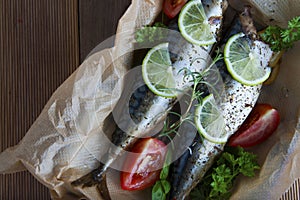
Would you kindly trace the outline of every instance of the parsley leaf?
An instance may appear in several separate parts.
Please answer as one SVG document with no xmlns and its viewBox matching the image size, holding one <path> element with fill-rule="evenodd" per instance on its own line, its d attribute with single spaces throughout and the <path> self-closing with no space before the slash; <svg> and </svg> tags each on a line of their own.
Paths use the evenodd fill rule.
<svg viewBox="0 0 300 200">
<path fill-rule="evenodd" d="M 282 28 L 278 26 L 271 26 L 267 27 L 265 31 L 261 34 L 262 39 L 267 43 L 271 45 L 270 46 L 273 51 L 277 51 L 286 50 L 292 47 L 295 42 L 299 40 L 300 40 L 300 16 L 299 16 L 292 19 L 288 22 L 288 27 L 286 28 Z"/>
<path fill-rule="evenodd" d="M 206 174 L 203 179 L 196 188 L 194 188 L 190 195 L 192 200 L 201 199 L 211 199 L 215 200 L 220 199 L 229 199 L 231 195 L 231 190 L 233 186 L 234 181 L 237 176 L 241 174 L 245 176 L 252 177 L 255 175 L 255 170 L 259 169 L 256 159 L 256 155 L 249 152 L 246 152 L 243 148 L 239 147 L 236 148 L 226 147 L 225 151 L 223 152 L 218 160 Z"/>
<path fill-rule="evenodd" d="M 152 200 L 166 200 L 167 196 L 171 189 L 171 185 L 167 180 L 169 173 L 170 164 L 171 160 L 171 151 L 168 151 L 166 157 L 163 168 L 160 173 L 160 178 L 155 184 L 152 189 Z"/>
<path fill-rule="evenodd" d="M 166 30 L 167 26 L 160 22 L 156 22 L 153 26 L 146 26 L 138 30 L 137 31 L 135 37 L 136 41 L 139 43 L 145 43 L 145 42 L 149 43 L 161 40 L 165 38 L 166 38 Z"/>
<path fill-rule="evenodd" d="M 166 200 L 167 195 L 169 192 L 171 188 L 171 187 L 170 183 L 166 180 L 160 180 L 156 182 L 152 189 L 152 200 Z"/>
</svg>

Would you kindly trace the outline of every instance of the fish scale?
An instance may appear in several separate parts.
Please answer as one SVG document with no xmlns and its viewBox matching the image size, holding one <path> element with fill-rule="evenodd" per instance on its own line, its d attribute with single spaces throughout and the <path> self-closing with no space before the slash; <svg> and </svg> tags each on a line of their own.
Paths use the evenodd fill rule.
<svg viewBox="0 0 300 200">
<path fill-rule="evenodd" d="M 128 150 L 139 138 L 147 136 L 164 121 L 168 113 L 181 96 L 183 93 L 178 95 L 178 99 L 171 99 L 158 96 L 147 90 L 146 95 L 141 102 L 133 100 L 131 109 L 125 105 L 123 110 L 120 110 L 120 117 L 116 123 L 119 126 L 113 134 L 112 144 L 110 146 L 107 153 L 101 159 L 99 167 L 86 175 L 72 182 L 73 186 L 89 187 L 101 183 L 105 176 L 106 171 L 110 167 L 119 167 L 116 159 L 121 160 L 120 156 L 123 156 L 125 152 L 124 150 Z M 180 72 L 184 67 L 195 72 L 201 72 L 207 67 L 207 63 L 203 61 L 209 60 L 209 54 L 212 49 L 212 45 L 206 46 L 204 47 L 191 44 L 179 37 L 177 32 L 177 36 L 173 38 L 171 37 L 169 42 L 172 55 L 173 67 L 176 83 L 176 88 L 182 89 L 189 88 L 192 84 L 191 77 L 186 77 Z M 220 24 L 212 25 L 216 33 L 220 28 Z M 222 0 L 213 1 L 220 9 Z M 203 0 L 204 3 L 213 3 L 209 0 Z M 132 117 L 128 117 L 126 113 L 130 112 Z M 199 58 L 199 62 L 194 62 L 195 58 Z M 213 9 L 215 7 L 209 7 Z"/>
<path fill-rule="evenodd" d="M 224 61 L 223 60 L 216 63 L 224 82 L 225 88 L 225 93 L 223 101 L 221 103 L 221 109 L 226 125 L 225 129 L 230 137 L 241 125 L 245 120 L 251 111 L 259 96 L 262 85 L 261 84 L 254 86 L 247 86 L 240 83 L 235 80 L 228 74 Z M 192 189 L 198 184 L 225 147 L 225 144 L 217 144 L 209 141 L 204 138 L 202 142 L 198 144 L 194 147 L 192 156 L 188 160 L 186 165 L 182 173 L 182 176 L 175 192 L 170 197 L 170 199 L 183 200 L 187 197 Z M 241 24 L 238 19 L 233 27 L 230 31 L 229 36 L 235 34 L 241 30 L 243 24 Z M 245 13 L 240 17 L 246 17 L 251 18 L 250 13 Z M 267 55 L 265 59 L 271 59 Z"/>
<path fill-rule="evenodd" d="M 225 83 L 226 98 L 223 103 L 222 108 L 222 112 L 224 116 L 227 131 L 229 135 L 233 134 L 244 121 L 248 115 L 251 111 L 257 100 L 260 92 L 261 85 L 255 86 L 245 86 L 234 80 L 228 74 L 225 79 Z M 204 138 L 202 142 L 197 144 L 195 148 L 191 157 L 190 157 L 182 175 L 181 180 L 177 188 L 179 189 L 174 193 L 176 194 L 170 198 L 172 199 L 185 199 L 189 194 L 192 189 L 198 184 L 214 162 L 218 155 L 223 151 L 225 144 L 217 144 L 209 141 Z"/>
<path fill-rule="evenodd" d="M 135 123 L 139 123 L 139 122 L 143 116 L 142 109 L 141 108 L 146 106 L 148 102 L 143 99 L 150 99 L 154 97 L 155 95 L 145 86 L 147 85 L 144 85 L 135 90 L 131 97 L 129 101 L 129 113 L 131 118 Z"/>
</svg>

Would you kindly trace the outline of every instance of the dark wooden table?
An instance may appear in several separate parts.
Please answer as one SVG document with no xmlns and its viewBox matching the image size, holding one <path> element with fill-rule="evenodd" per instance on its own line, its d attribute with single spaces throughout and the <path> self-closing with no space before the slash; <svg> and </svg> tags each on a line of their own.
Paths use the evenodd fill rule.
<svg viewBox="0 0 300 200">
<path fill-rule="evenodd" d="M 55 90 L 80 64 L 92 49 L 103 40 L 115 33 L 117 25 L 119 19 L 130 4 L 132 0 L 20 0 L 0 0 L 0 91 L 1 95 L 0 100 L 0 151 L 17 144 L 22 138 L 40 113 L 47 101 Z M 22 172 L 10 175 L 0 175 L 0 200 L 15 200 L 19 199 L 26 200 L 39 200 L 50 199 L 49 191 L 37 181 L 33 177 L 29 172 Z"/>
<path fill-rule="evenodd" d="M 115 33 L 118 21 L 130 4 L 132 0 L 0 0 L 0 115 L 0 151 L 17 144 L 21 140 L 40 113 L 49 98 L 56 89 L 80 64 L 94 47 Z M 27 171 L 9 175 L 0 175 L 0 200 L 45 200 L 50 199 L 48 189 L 42 185 Z M 282 199 L 289 199 L 297 193 L 299 194 L 299 180 L 294 183 L 291 189 Z"/>
</svg>

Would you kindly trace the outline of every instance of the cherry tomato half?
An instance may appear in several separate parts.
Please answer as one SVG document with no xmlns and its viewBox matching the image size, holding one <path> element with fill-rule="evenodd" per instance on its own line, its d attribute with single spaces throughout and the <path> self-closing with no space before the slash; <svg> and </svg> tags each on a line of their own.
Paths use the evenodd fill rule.
<svg viewBox="0 0 300 200">
<path fill-rule="evenodd" d="M 267 104 L 257 104 L 253 109 L 245 121 L 241 126 L 236 133 L 231 136 L 228 143 L 229 146 L 233 146 L 250 147 L 261 143 L 271 136 L 272 134 L 277 128 L 280 122 L 280 116 L 277 110 L 272 107 L 271 105 Z"/>
<path fill-rule="evenodd" d="M 161 141 L 155 138 L 143 138 L 138 141 L 131 150 L 132 153 L 128 155 L 124 164 L 123 169 L 120 176 L 121 184 L 121 188 L 125 190 L 141 190 L 151 186 L 159 179 L 161 169 L 162 169 L 167 150 L 166 145 Z"/>
<path fill-rule="evenodd" d="M 164 13 L 171 19 L 175 17 L 180 11 L 183 6 L 184 6 L 187 1 L 188 0 L 164 0 L 163 9 Z"/>
</svg>

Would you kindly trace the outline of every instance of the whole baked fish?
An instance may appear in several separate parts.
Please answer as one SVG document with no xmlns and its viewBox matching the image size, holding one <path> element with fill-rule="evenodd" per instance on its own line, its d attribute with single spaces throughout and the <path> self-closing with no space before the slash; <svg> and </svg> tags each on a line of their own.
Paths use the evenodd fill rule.
<svg viewBox="0 0 300 200">
<path fill-rule="evenodd" d="M 72 185 L 77 186 L 82 185 L 83 187 L 92 186 L 99 183 L 104 179 L 107 169 L 113 165 L 116 160 L 123 160 L 120 158 L 139 138 L 147 136 L 165 119 L 168 112 L 176 102 L 176 99 L 160 97 L 147 90 L 146 89 L 146 94 L 137 105 L 135 108 L 129 108 L 135 111 L 130 114 L 131 119 L 128 119 L 128 106 L 119 106 L 124 109 L 119 111 L 118 110 L 119 118 L 116 122 L 118 127 L 113 135 L 112 142 L 107 153 L 101 160 L 99 167 L 88 174 L 72 182 Z M 181 38 L 170 36 L 170 41 L 169 41 L 173 64 L 173 68 L 178 76 L 176 79 L 177 88 L 183 89 L 191 86 L 192 82 L 181 73 L 178 73 L 185 67 L 192 71 L 202 72 L 207 66 L 206 60 L 208 60 L 210 56 L 209 55 L 214 45 L 203 46 L 199 46 L 191 44 Z M 202 0 L 202 3 L 209 21 L 213 33 L 217 36 L 221 28 L 223 10 L 227 4 L 222 0 Z M 198 62 L 195 62 L 195 58 L 197 58 Z"/>
<path fill-rule="evenodd" d="M 259 96 L 262 85 L 250 86 L 243 85 L 232 78 L 226 71 L 226 67 L 224 62 L 219 62 L 218 66 L 223 77 L 225 88 L 225 95 L 220 107 L 226 124 L 226 130 L 229 136 L 233 134 L 241 125 L 245 120 L 255 104 Z M 186 165 L 182 173 L 180 181 L 175 190 L 170 197 L 170 199 L 182 200 L 186 198 L 194 187 L 198 184 L 214 162 L 216 157 L 223 151 L 225 144 L 217 144 L 209 141 L 204 138 L 202 142 L 197 144 L 193 149 L 193 152 Z M 246 35 L 254 42 L 256 35 L 256 30 L 253 24 L 250 12 L 250 8 L 246 7 L 244 12 L 239 16 L 241 25 L 239 30 L 243 30 Z M 268 63 L 270 58 L 271 58 L 272 52 L 269 48 L 264 48 L 261 52 L 264 56 L 264 62 Z M 231 34 L 236 34 L 236 30 L 232 30 Z"/>
</svg>

